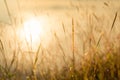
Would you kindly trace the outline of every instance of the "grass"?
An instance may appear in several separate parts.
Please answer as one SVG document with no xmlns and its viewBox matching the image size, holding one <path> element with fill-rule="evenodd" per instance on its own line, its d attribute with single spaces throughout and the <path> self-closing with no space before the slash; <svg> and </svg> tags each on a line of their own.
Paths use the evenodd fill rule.
<svg viewBox="0 0 120 80">
<path fill-rule="evenodd" d="M 15 30 L 14 28 L 15 39 L 15 43 L 18 47 L 13 50 L 10 48 L 11 51 L 7 51 L 4 40 L 0 37 L 0 80 L 120 80 L 120 62 L 119 64 L 120 58 L 120 32 L 116 36 L 112 30 L 115 28 L 115 24 L 118 19 L 117 19 L 119 14 L 120 13 L 116 12 L 113 20 L 112 21 L 112 26 L 110 27 L 110 31 L 106 32 L 103 28 L 99 34 L 98 38 L 96 38 L 95 33 L 94 23 L 93 19 L 94 17 L 98 19 L 99 22 L 99 18 L 94 14 L 86 14 L 88 18 L 88 31 L 85 31 L 81 29 L 84 34 L 85 35 L 80 36 L 76 36 L 76 28 L 79 28 L 80 26 L 76 24 L 76 20 L 72 17 L 71 24 L 71 30 L 70 39 L 65 39 L 69 42 L 70 40 L 71 48 L 71 53 L 67 53 L 64 49 L 64 47 L 61 41 L 60 42 L 60 37 L 56 34 L 60 32 L 52 32 L 53 34 L 53 41 L 55 44 L 54 46 L 50 46 L 51 48 L 50 50 L 45 48 L 44 49 L 44 44 L 39 44 L 37 51 L 33 53 L 34 52 L 29 52 L 32 49 L 28 49 L 28 52 L 25 52 L 22 51 L 19 44 L 17 43 L 17 39 Z M 77 48 L 81 48 L 76 46 L 76 37 L 81 37 L 83 41 L 83 45 L 81 44 L 83 48 L 83 52 L 77 52 Z M 67 38 L 67 33 L 66 27 L 63 22 L 62 24 L 63 31 L 65 35 L 65 38 Z M 11 19 L 12 20 L 6 0 L 4 0 L 9 15 Z M 13 20 L 12 23 L 15 26 L 16 23 Z M 26 45 L 29 46 L 29 45 L 26 39 Z M 10 54 L 11 55 L 13 56 L 9 59 L 8 60 Z M 69 57 L 67 56 L 72 55 Z M 96 26 L 99 27 L 101 26 Z"/>
</svg>

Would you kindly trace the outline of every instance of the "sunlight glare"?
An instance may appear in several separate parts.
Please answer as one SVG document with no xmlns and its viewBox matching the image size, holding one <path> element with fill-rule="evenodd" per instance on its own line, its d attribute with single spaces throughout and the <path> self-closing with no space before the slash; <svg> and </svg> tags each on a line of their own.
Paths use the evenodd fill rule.
<svg viewBox="0 0 120 80">
<path fill-rule="evenodd" d="M 40 40 L 41 40 L 41 35 L 43 30 L 42 29 L 42 22 L 41 22 L 35 18 L 33 18 L 25 22 L 24 23 L 24 30 L 26 39 L 28 42 L 33 44 Z"/>
</svg>

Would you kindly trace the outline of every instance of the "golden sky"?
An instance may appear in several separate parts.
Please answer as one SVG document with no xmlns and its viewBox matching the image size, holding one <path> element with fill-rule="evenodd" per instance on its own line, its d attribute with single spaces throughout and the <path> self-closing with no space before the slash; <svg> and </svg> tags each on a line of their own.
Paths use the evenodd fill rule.
<svg viewBox="0 0 120 80">
<path fill-rule="evenodd" d="M 22 11 L 36 10 L 40 9 L 38 10 L 57 10 L 68 9 L 68 7 L 70 4 L 70 0 L 6 0 L 11 14 L 13 15 L 17 13 L 16 12 L 20 11 L 19 10 L 19 6 Z M 4 2 L 4 0 L 0 0 L 0 21 L 5 21 L 9 18 L 7 12 Z"/>
<path fill-rule="evenodd" d="M 106 6 L 105 8 L 107 7 L 104 3 L 105 2 L 106 2 L 110 5 L 107 6 L 111 9 L 113 8 L 113 10 L 119 9 L 118 8 L 120 1 L 120 0 L 6 0 L 11 14 L 13 16 L 17 15 L 19 12 L 19 6 L 21 11 L 21 12 L 38 11 L 54 11 L 60 13 L 58 12 L 63 12 L 67 10 L 70 13 L 69 11 L 75 12 L 73 11 L 76 9 L 71 6 L 71 3 L 75 5 L 77 5 L 81 4 L 81 8 L 82 7 L 86 8 L 85 7 L 89 8 L 89 6 L 92 7 L 96 7 L 95 9 L 97 10 L 96 8 L 101 8 L 98 10 L 105 10 L 103 9 L 101 9 L 105 6 Z M 5 22 L 7 22 L 9 19 L 8 15 L 4 2 L 4 0 L 0 0 L 0 21 Z M 106 9 L 108 10 L 110 9 Z"/>
</svg>

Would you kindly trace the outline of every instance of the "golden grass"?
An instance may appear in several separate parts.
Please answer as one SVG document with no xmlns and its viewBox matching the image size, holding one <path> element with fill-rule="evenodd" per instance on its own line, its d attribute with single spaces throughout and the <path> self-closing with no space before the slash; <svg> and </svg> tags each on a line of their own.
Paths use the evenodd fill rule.
<svg viewBox="0 0 120 80">
<path fill-rule="evenodd" d="M 72 57 L 69 57 L 70 59 L 67 58 L 68 55 L 66 53 L 63 48 L 63 46 L 60 41 L 59 36 L 56 34 L 59 32 L 52 32 L 56 42 L 55 46 L 58 49 L 56 53 L 52 52 L 52 48 L 49 52 L 49 49 L 45 49 L 41 43 L 35 53 L 29 52 L 25 52 L 25 53 L 21 51 L 20 46 L 21 45 L 17 44 L 17 39 L 15 39 L 16 41 L 16 43 L 19 47 L 12 51 L 12 53 L 8 53 L 12 55 L 11 61 L 7 59 L 9 56 L 5 50 L 6 50 L 4 43 L 4 40 L 3 42 L 1 38 L 0 41 L 0 80 L 120 80 L 120 62 L 119 64 L 120 58 L 120 33 L 116 35 L 108 35 L 111 34 L 118 16 L 118 12 L 116 12 L 115 15 L 112 25 L 110 29 L 110 33 L 109 34 L 103 29 L 99 36 L 97 40 L 96 41 L 96 37 L 94 34 L 94 23 L 91 18 L 91 16 L 89 16 L 88 23 L 89 31 L 86 32 L 82 31 L 86 34 L 83 35 L 85 38 L 83 45 L 83 54 L 81 54 L 82 52 L 76 52 L 77 48 L 75 44 L 76 35 L 75 31 L 76 29 L 75 22 L 74 18 L 72 18 L 71 35 L 71 40 L 70 40 L 72 45 L 71 46 L 72 49 L 70 54 L 70 56 L 72 52 Z M 66 37 L 67 32 L 66 32 L 64 23 L 62 23 L 63 30 Z M 8 11 L 9 16 L 11 17 L 9 11 L 6 0 L 4 0 Z M 26 39 L 26 43 L 28 47 L 29 45 Z M 22 58 L 19 60 L 20 55 L 22 55 Z M 29 51 L 33 50 L 31 48 L 27 50 Z M 80 55 L 79 58 L 80 59 L 77 59 L 78 55 Z M 31 58 L 27 61 L 27 57 Z M 93 13 L 92 16 L 96 17 L 98 19 Z M 15 23 L 16 22 L 11 23 L 14 25 Z M 113 38 L 114 38 L 114 40 L 110 39 Z M 79 26 L 77 25 L 77 27 L 81 27 Z M 76 37 L 80 37 L 82 36 L 78 36 Z M 107 5 L 106 2 L 105 5 Z M 14 33 L 15 35 L 17 34 L 15 33 Z M 59 61 L 57 60 L 60 59 Z M 62 54 L 62 58 L 61 56 Z M 60 62 L 61 60 L 61 64 Z"/>
</svg>

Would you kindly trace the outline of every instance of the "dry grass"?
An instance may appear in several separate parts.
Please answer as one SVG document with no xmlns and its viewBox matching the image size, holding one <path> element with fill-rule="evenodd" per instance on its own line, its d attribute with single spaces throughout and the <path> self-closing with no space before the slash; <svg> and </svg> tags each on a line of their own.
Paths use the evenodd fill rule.
<svg viewBox="0 0 120 80">
<path fill-rule="evenodd" d="M 72 17 L 71 34 L 71 44 L 71 53 L 67 53 L 65 52 L 62 44 L 57 33 L 60 33 L 58 32 L 52 32 L 54 38 L 53 42 L 55 43 L 55 48 L 50 46 L 51 50 L 44 48 L 44 44 L 40 44 L 36 52 L 30 52 L 32 51 L 31 47 L 27 52 L 23 52 L 20 47 L 21 46 L 17 43 L 17 39 L 16 34 L 14 31 L 15 37 L 15 43 L 18 47 L 11 51 L 7 51 L 5 44 L 5 43 L 0 36 L 0 80 L 120 80 L 120 62 L 119 64 L 120 58 L 120 33 L 116 35 L 111 31 L 115 28 L 115 24 L 119 14 L 120 13 L 116 12 L 113 20 L 112 21 L 112 26 L 110 27 L 110 31 L 107 32 L 103 29 L 100 30 L 102 31 L 98 34 L 100 35 L 95 36 L 95 31 L 93 17 L 94 17 L 100 21 L 98 17 L 94 14 L 91 15 L 85 14 L 88 15 L 88 31 L 85 32 L 81 27 L 81 29 L 84 35 L 80 36 L 76 35 L 76 29 L 80 28 L 80 25 L 75 24 L 78 23 Z M 80 37 L 84 38 L 83 41 L 83 45 L 81 44 L 83 48 L 82 47 L 83 51 L 79 52 L 77 52 L 78 47 L 76 45 L 76 37 Z M 67 33 L 66 30 L 64 23 L 62 23 L 62 27 L 65 35 L 65 37 Z M 10 17 L 11 18 L 7 4 L 6 0 L 4 0 Z M 12 23 L 15 26 L 16 23 L 13 20 Z M 9 59 L 8 60 L 10 54 L 11 55 L 13 56 Z M 72 57 L 66 57 L 70 55 L 71 55 L 72 53 Z M 29 46 L 28 42 L 26 41 L 27 46 Z M 106 2 L 105 5 L 109 5 Z M 96 27 L 100 27 L 102 26 L 98 26 Z"/>
</svg>

